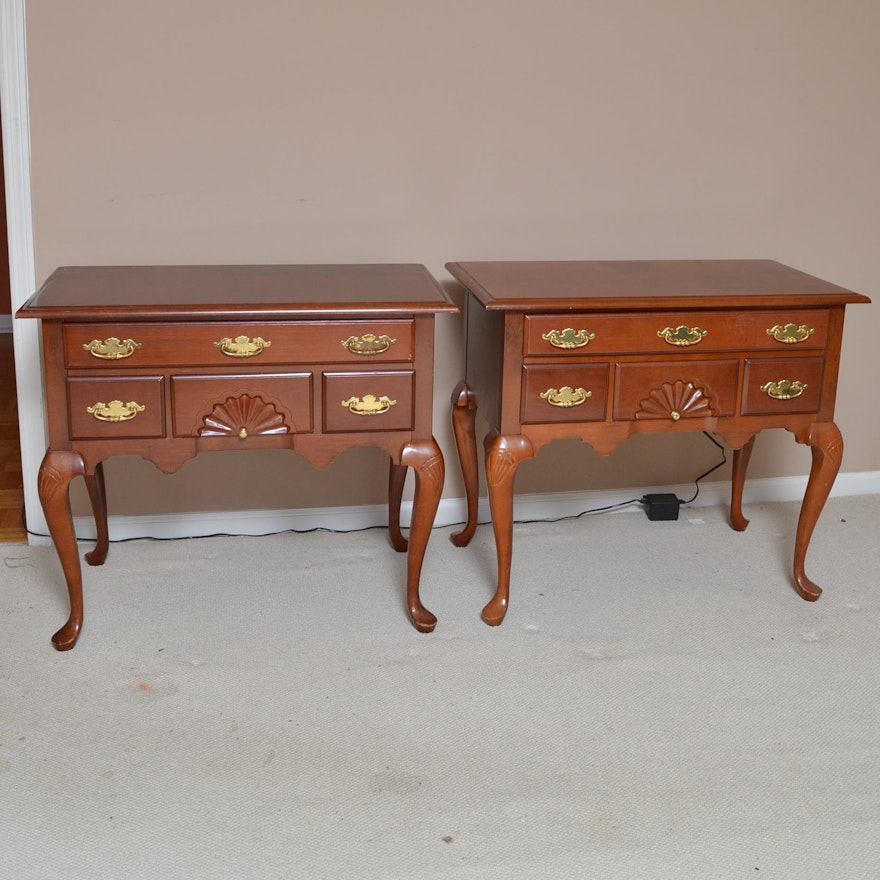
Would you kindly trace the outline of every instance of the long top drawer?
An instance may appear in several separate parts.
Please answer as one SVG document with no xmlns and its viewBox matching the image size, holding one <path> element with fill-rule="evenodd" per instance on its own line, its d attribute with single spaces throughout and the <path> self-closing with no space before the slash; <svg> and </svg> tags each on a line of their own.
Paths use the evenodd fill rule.
<svg viewBox="0 0 880 880">
<path fill-rule="evenodd" d="M 573 313 L 525 315 L 524 352 L 525 356 L 648 353 L 670 354 L 676 350 L 730 351 L 822 349 L 826 346 L 829 318 L 828 309 L 784 309 L 778 310 L 742 311 L 732 321 L 730 311 L 652 312 L 633 314 Z"/>
<path fill-rule="evenodd" d="M 112 364 L 116 367 L 219 366 L 242 365 L 248 363 L 272 365 L 306 363 L 409 362 L 413 360 L 414 330 L 412 320 L 380 320 L 376 321 L 334 322 L 309 321 L 266 323 L 244 322 L 240 323 L 210 322 L 181 325 L 172 323 L 69 323 L 64 326 L 65 361 L 68 368 L 97 369 L 102 364 Z"/>
</svg>

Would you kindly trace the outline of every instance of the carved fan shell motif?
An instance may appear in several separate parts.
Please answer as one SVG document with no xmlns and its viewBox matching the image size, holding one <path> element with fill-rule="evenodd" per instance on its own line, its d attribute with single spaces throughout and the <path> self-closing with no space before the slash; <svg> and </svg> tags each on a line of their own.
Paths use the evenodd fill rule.
<svg viewBox="0 0 880 880">
<path fill-rule="evenodd" d="M 236 398 L 228 398 L 224 403 L 216 405 L 211 413 L 204 418 L 203 426 L 199 431 L 199 436 L 212 436 L 284 434 L 291 432 L 282 416 L 271 403 L 267 403 L 259 397 L 243 395 Z"/>
<path fill-rule="evenodd" d="M 670 418 L 676 421 L 682 418 L 695 418 L 715 415 L 711 400 L 702 388 L 696 386 L 692 383 L 679 380 L 673 383 L 668 382 L 651 390 L 648 396 L 640 401 L 638 409 L 635 414 L 635 419 L 653 419 Z"/>
</svg>

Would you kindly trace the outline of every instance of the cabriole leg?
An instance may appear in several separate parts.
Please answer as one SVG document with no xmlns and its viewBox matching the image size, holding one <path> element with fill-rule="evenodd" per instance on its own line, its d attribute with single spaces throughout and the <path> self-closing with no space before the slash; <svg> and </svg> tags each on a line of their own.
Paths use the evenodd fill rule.
<svg viewBox="0 0 880 880">
<path fill-rule="evenodd" d="M 520 462 L 535 455 L 530 441 L 524 436 L 502 436 L 493 431 L 485 437 L 486 469 L 490 507 L 495 538 L 498 568 L 498 577 L 496 593 L 483 609 L 482 618 L 488 625 L 499 625 L 503 620 L 509 604 L 509 590 L 512 556 L 513 510 L 513 492 L 515 475 Z"/>
<path fill-rule="evenodd" d="M 436 617 L 422 605 L 419 593 L 420 575 L 425 552 L 432 529 L 444 482 L 445 468 L 442 453 L 436 441 L 432 438 L 428 440 L 415 441 L 406 445 L 401 452 L 401 466 L 412 467 L 415 475 L 415 488 L 412 517 L 409 535 L 409 547 L 407 565 L 407 607 L 413 625 L 421 632 L 431 632 L 437 623 Z"/>
<path fill-rule="evenodd" d="M 403 536 L 400 523 L 400 512 L 407 468 L 403 465 L 397 465 L 392 462 L 390 466 L 389 477 L 389 514 L 388 531 L 389 539 L 394 549 L 399 552 L 405 552 L 408 547 L 407 539 Z"/>
<path fill-rule="evenodd" d="M 812 465 L 797 527 L 793 566 L 793 572 L 797 593 L 806 600 L 815 601 L 822 593 L 822 589 L 805 575 L 805 557 L 812 534 L 840 467 L 843 451 L 843 441 L 839 430 L 833 422 L 812 424 L 805 432 L 796 435 L 798 442 L 805 443 L 812 448 Z"/>
<path fill-rule="evenodd" d="M 740 449 L 733 450 L 730 515 L 731 525 L 735 530 L 742 531 L 748 526 L 749 520 L 744 517 L 742 511 L 742 499 L 748 464 L 754 447 L 755 437 L 751 437 Z"/>
<path fill-rule="evenodd" d="M 94 475 L 83 475 L 91 503 L 96 525 L 96 544 L 92 551 L 85 554 L 86 561 L 93 566 L 100 566 L 106 561 L 109 545 L 109 539 L 106 496 L 103 464 L 100 462 L 96 465 Z"/>
<path fill-rule="evenodd" d="M 478 497 L 478 467 L 475 431 L 476 402 L 473 394 L 463 381 L 456 388 L 452 396 L 452 421 L 458 456 L 463 478 L 466 497 L 467 519 L 464 528 L 459 532 L 451 535 L 452 542 L 457 546 L 462 547 L 467 545 L 474 535 L 477 525 Z"/>
<path fill-rule="evenodd" d="M 38 474 L 38 493 L 56 551 L 59 557 L 68 588 L 70 607 L 69 620 L 51 637 L 56 650 L 63 651 L 73 648 L 81 630 L 83 619 L 82 577 L 69 499 L 69 487 L 72 477 L 84 474 L 84 465 L 81 457 L 75 452 L 49 450 L 43 460 Z"/>
</svg>

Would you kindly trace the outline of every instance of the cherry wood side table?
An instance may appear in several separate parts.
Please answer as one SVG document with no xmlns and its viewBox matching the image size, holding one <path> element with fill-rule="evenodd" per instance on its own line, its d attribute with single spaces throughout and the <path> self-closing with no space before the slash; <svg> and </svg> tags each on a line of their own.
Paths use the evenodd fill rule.
<svg viewBox="0 0 880 880">
<path fill-rule="evenodd" d="M 772 261 L 710 261 L 536 262 L 452 262 L 445 267 L 467 290 L 467 376 L 453 394 L 453 425 L 466 488 L 468 518 L 464 529 L 452 538 L 459 547 L 468 544 L 476 528 L 478 476 L 474 421 L 477 404 L 491 426 L 484 440 L 486 472 L 498 563 L 497 590 L 481 614 L 488 625 L 500 624 L 508 608 L 512 550 L 513 488 L 518 465 L 556 438 L 580 438 L 605 456 L 632 434 L 704 430 L 720 436 L 733 450 L 731 525 L 739 531 L 747 527 L 741 504 L 747 465 L 758 431 L 783 427 L 812 449 L 812 465 L 796 533 L 793 568 L 796 591 L 806 600 L 816 600 L 822 590 L 805 575 L 804 562 L 810 538 L 840 466 L 843 443 L 833 419 L 845 304 L 871 302 L 868 298 Z"/>
<path fill-rule="evenodd" d="M 422 265 L 60 267 L 19 311 L 16 317 L 41 318 L 49 444 L 38 478 L 39 495 L 67 583 L 70 601 L 70 618 L 52 638 L 57 650 L 73 648 L 83 623 L 82 580 L 68 494 L 71 478 L 83 475 L 96 520 L 98 543 L 85 559 L 94 566 L 104 563 L 108 550 L 107 509 L 102 462 L 112 455 L 137 454 L 169 474 L 202 450 L 286 448 L 322 468 L 348 448 L 373 445 L 389 453 L 389 536 L 396 551 L 408 551 L 406 599 L 410 618 L 418 631 L 431 631 L 437 620 L 419 599 L 420 570 L 444 481 L 444 458 L 432 435 L 433 347 L 434 315 L 458 310 Z M 400 531 L 400 508 L 407 467 L 415 472 L 415 495 L 408 543 Z"/>
</svg>

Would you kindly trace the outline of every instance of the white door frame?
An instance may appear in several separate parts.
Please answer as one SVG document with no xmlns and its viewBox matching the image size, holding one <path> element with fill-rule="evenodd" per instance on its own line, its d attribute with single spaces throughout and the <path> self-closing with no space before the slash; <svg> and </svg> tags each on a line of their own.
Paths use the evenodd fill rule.
<svg viewBox="0 0 880 880">
<path fill-rule="evenodd" d="M 11 300 L 13 314 L 33 292 L 36 284 L 32 216 L 25 14 L 25 0 L 0 0 L 0 99 L 2 106 L 3 159 L 5 176 Z M 37 491 L 37 472 L 47 445 L 39 324 L 38 320 L 13 320 L 13 330 L 22 464 L 27 527 L 30 532 L 46 535 L 48 531 Z"/>
</svg>

